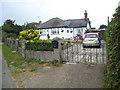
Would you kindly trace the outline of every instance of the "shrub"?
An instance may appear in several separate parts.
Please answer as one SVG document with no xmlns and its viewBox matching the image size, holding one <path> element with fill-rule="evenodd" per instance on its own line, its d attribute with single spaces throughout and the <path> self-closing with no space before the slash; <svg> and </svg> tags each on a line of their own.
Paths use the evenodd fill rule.
<svg viewBox="0 0 120 90">
<path fill-rule="evenodd" d="M 85 33 L 90 33 L 92 31 L 88 29 L 88 30 L 85 31 Z"/>
<path fill-rule="evenodd" d="M 28 50 L 39 51 L 53 51 L 53 49 L 51 41 L 46 40 L 48 41 L 44 40 L 33 41 L 29 40 L 31 41 L 26 42 L 26 48 L 24 49 Z"/>
<path fill-rule="evenodd" d="M 37 67 L 33 67 L 30 71 L 32 72 L 37 70 Z"/>
<path fill-rule="evenodd" d="M 50 35 L 48 33 L 47 36 L 48 40 L 50 37 Z"/>
<path fill-rule="evenodd" d="M 21 40 L 25 39 L 26 40 L 38 40 L 40 36 L 39 31 L 38 30 L 28 29 L 30 30 L 25 30 L 20 32 L 19 35 L 19 39 Z"/>
<path fill-rule="evenodd" d="M 107 61 L 105 73 L 105 78 L 104 87 L 107 88 L 120 88 L 120 8 L 119 6 L 116 10 L 116 13 L 113 15 L 114 17 L 110 23 L 109 24 L 107 29 L 105 33 L 106 38 L 107 54 Z"/>
</svg>

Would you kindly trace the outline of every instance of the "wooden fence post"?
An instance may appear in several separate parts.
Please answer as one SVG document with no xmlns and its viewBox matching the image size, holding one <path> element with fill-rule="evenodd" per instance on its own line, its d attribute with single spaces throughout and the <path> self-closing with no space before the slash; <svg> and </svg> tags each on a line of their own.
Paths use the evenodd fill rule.
<svg viewBox="0 0 120 90">
<path fill-rule="evenodd" d="M 22 45 L 22 55 L 25 59 L 25 44 L 26 40 L 23 40 L 21 41 Z"/>
</svg>

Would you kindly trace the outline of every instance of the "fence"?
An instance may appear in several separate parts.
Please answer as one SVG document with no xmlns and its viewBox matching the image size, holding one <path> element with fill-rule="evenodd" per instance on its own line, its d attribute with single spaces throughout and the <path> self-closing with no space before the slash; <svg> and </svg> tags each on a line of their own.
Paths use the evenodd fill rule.
<svg viewBox="0 0 120 90">
<path fill-rule="evenodd" d="M 60 46 L 62 47 L 62 53 L 61 57 L 62 55 L 62 60 L 65 62 L 74 62 L 78 63 L 91 64 L 106 64 L 106 44 L 104 40 L 101 41 L 101 45 L 100 49 L 99 47 L 91 46 L 93 47 L 88 47 L 84 48 L 82 42 L 82 41 L 71 42 L 67 43 L 67 45 L 63 46 L 65 45 Z"/>
<path fill-rule="evenodd" d="M 55 60 L 55 59 L 60 61 L 59 53 L 59 49 L 55 49 L 52 51 L 39 51 L 25 50 L 25 43 L 26 41 L 25 40 L 21 41 L 21 45 L 19 42 L 20 41 L 16 39 L 6 38 L 5 40 L 5 44 L 9 45 L 8 46 L 14 50 L 18 51 L 24 58 L 33 58 L 43 60 L 50 61 Z"/>
<path fill-rule="evenodd" d="M 81 41 L 71 42 L 69 42 L 65 44 L 60 43 L 63 41 L 59 40 L 58 43 L 58 48 L 54 48 L 53 51 L 39 51 L 25 50 L 25 43 L 26 41 L 24 40 L 20 43 L 22 43 L 20 46 L 19 41 L 20 40 L 18 40 L 7 38 L 6 40 L 5 38 L 5 43 L 13 49 L 21 53 L 21 55 L 25 58 L 31 58 L 40 59 L 42 60 L 51 61 L 55 59 L 59 61 L 60 62 L 73 62 L 77 63 L 92 64 L 106 64 L 106 44 L 104 40 L 101 41 L 101 46 L 100 48 L 96 47 L 90 47 L 84 48 Z"/>
</svg>

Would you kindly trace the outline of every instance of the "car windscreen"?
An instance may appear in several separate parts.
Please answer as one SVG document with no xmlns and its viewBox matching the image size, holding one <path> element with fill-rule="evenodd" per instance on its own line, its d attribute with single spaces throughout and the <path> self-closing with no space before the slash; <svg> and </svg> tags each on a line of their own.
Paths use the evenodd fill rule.
<svg viewBox="0 0 120 90">
<path fill-rule="evenodd" d="M 88 34 L 87 33 L 86 38 L 97 38 L 97 34 Z"/>
</svg>

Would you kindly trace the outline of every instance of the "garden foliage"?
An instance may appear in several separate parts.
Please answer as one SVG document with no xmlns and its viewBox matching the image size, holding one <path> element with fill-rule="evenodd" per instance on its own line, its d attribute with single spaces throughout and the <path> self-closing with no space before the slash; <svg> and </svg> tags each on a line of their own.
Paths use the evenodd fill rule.
<svg viewBox="0 0 120 90">
<path fill-rule="evenodd" d="M 52 44 L 50 40 L 39 40 L 35 41 L 30 42 L 32 41 L 29 42 L 26 42 L 26 48 L 24 49 L 28 50 L 39 51 L 53 51 L 53 49 Z"/>
<path fill-rule="evenodd" d="M 22 31 L 22 27 L 19 25 L 15 24 L 15 19 L 14 21 L 9 19 L 7 20 L 6 20 L 2 26 L 2 40 L 4 43 L 5 38 L 9 37 L 10 38 L 17 38 L 19 34 L 20 31 Z"/>
<path fill-rule="evenodd" d="M 107 61 L 105 73 L 105 78 L 104 87 L 107 88 L 120 88 L 120 8 L 119 6 L 116 10 L 116 13 L 112 16 L 114 17 L 110 23 L 109 24 L 107 29 L 105 33 L 106 38 L 107 54 Z"/>
<path fill-rule="evenodd" d="M 24 40 L 31 40 L 31 42 L 34 40 L 38 40 L 40 36 L 40 35 L 38 30 L 29 29 L 27 30 L 21 31 L 19 35 L 19 39 L 21 40 L 26 39 Z M 27 42 L 28 42 L 29 41 L 27 41 Z"/>
<path fill-rule="evenodd" d="M 21 31 L 19 37 L 20 41 L 24 39 L 26 40 L 25 46 L 26 45 L 25 49 L 27 50 L 40 51 L 53 51 L 52 44 L 53 43 L 49 40 L 43 39 L 44 40 L 39 40 L 40 35 L 38 30 L 28 29 L 30 30 L 27 30 Z"/>
</svg>

